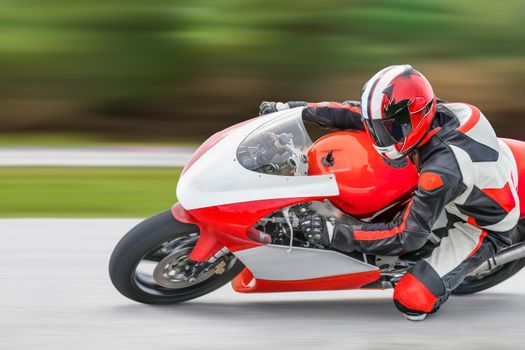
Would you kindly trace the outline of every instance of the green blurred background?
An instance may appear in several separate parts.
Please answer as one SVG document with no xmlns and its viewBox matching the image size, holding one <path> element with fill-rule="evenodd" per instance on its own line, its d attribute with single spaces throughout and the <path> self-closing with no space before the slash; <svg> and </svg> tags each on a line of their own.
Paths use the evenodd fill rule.
<svg viewBox="0 0 525 350">
<path fill-rule="evenodd" d="M 437 95 L 448 100 L 469 102 L 482 108 L 501 136 L 525 139 L 525 119 L 522 115 L 525 105 L 525 1 L 422 0 L 287 1 L 263 0 L 151 0 L 147 1 L 93 0 L 0 0 L 0 145 L 69 145 L 107 143 L 198 143 L 215 131 L 256 114 L 261 100 L 290 100 L 301 99 L 314 101 L 358 99 L 363 83 L 383 66 L 408 62 L 424 73 L 433 84 Z M 159 191 L 157 199 L 167 202 L 174 200 L 164 191 Z M 144 186 L 159 179 L 151 174 L 144 177 Z M 6 201 L 0 201 L 0 214 L 8 212 Z M 148 209 L 127 211 L 127 215 L 140 215 Z M 18 192 L 10 185 L 11 195 Z"/>
</svg>

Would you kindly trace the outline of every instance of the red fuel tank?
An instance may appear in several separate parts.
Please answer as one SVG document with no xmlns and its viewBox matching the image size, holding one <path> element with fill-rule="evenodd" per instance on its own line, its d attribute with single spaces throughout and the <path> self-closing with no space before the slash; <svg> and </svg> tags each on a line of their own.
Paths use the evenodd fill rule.
<svg viewBox="0 0 525 350">
<path fill-rule="evenodd" d="M 309 150 L 308 157 L 310 175 L 334 174 L 340 191 L 339 196 L 331 199 L 332 203 L 346 213 L 359 217 L 369 217 L 375 213 L 409 196 L 416 187 L 418 175 L 414 165 L 410 162 L 403 167 L 395 167 L 388 165 L 373 147 L 368 136 L 364 131 L 346 131 L 328 134 L 316 141 Z M 331 156 L 326 157 L 331 151 Z"/>
</svg>

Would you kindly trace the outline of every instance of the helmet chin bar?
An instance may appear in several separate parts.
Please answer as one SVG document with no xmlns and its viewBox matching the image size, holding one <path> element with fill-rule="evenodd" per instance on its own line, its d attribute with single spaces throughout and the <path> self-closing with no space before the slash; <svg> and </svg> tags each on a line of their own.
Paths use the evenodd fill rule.
<svg viewBox="0 0 525 350">
<path fill-rule="evenodd" d="M 397 150 L 394 145 L 393 145 L 386 147 L 381 147 L 374 145 L 375 150 L 383 157 L 387 159 L 393 160 L 397 160 L 402 158 L 406 156 L 406 155 L 399 152 Z"/>
</svg>

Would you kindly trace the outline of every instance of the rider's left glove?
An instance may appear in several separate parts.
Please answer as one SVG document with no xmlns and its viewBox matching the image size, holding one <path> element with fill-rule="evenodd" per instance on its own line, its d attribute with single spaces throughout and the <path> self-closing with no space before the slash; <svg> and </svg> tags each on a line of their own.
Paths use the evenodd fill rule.
<svg viewBox="0 0 525 350">
<path fill-rule="evenodd" d="M 259 116 L 264 115 L 287 109 L 290 109 L 290 105 L 288 103 L 276 102 L 263 101 L 260 106 L 259 109 Z"/>
<path fill-rule="evenodd" d="M 353 226 L 345 224 L 339 223 L 334 226 L 330 226 L 322 216 L 312 213 L 308 213 L 308 215 L 301 216 L 299 225 L 304 233 L 306 238 L 310 243 L 315 245 L 320 244 L 348 253 L 355 251 L 355 244 L 353 232 Z M 350 222 L 353 224 L 359 221 L 357 219 L 351 218 Z"/>
<path fill-rule="evenodd" d="M 330 245 L 329 239 L 327 233 L 326 221 L 322 216 L 315 214 L 309 214 L 301 217 L 299 224 L 308 242 L 315 245 L 319 244 Z"/>
</svg>

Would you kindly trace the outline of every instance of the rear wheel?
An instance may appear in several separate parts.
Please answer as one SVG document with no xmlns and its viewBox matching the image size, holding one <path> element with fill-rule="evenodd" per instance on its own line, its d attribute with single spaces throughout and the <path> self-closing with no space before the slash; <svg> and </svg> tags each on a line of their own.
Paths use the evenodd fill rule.
<svg viewBox="0 0 525 350">
<path fill-rule="evenodd" d="M 184 273 L 188 265 L 188 257 L 199 238 L 199 231 L 197 226 L 179 222 L 173 218 L 171 212 L 167 210 L 140 223 L 128 232 L 117 245 L 112 254 L 109 265 L 109 272 L 112 283 L 121 294 L 135 301 L 151 304 L 168 304 L 181 302 L 200 297 L 217 289 L 230 281 L 242 271 L 244 265 L 229 253 L 221 257 L 208 268 L 202 271 L 192 279 L 188 280 Z"/>
<path fill-rule="evenodd" d="M 463 295 L 476 293 L 490 288 L 495 286 L 511 277 L 521 270 L 525 265 L 525 258 L 524 258 L 506 264 L 501 266 L 498 266 L 488 271 L 473 275 L 468 275 L 458 288 L 457 287 L 451 294 L 458 295 Z M 520 221 L 513 241 L 517 243 L 519 242 L 523 242 L 525 238 L 525 221 Z"/>
<path fill-rule="evenodd" d="M 473 294 L 490 288 L 495 286 L 511 277 L 521 270 L 525 265 L 525 258 L 495 268 L 485 273 L 471 276 L 467 276 L 460 286 L 453 291 L 452 294 L 457 295 Z"/>
</svg>

